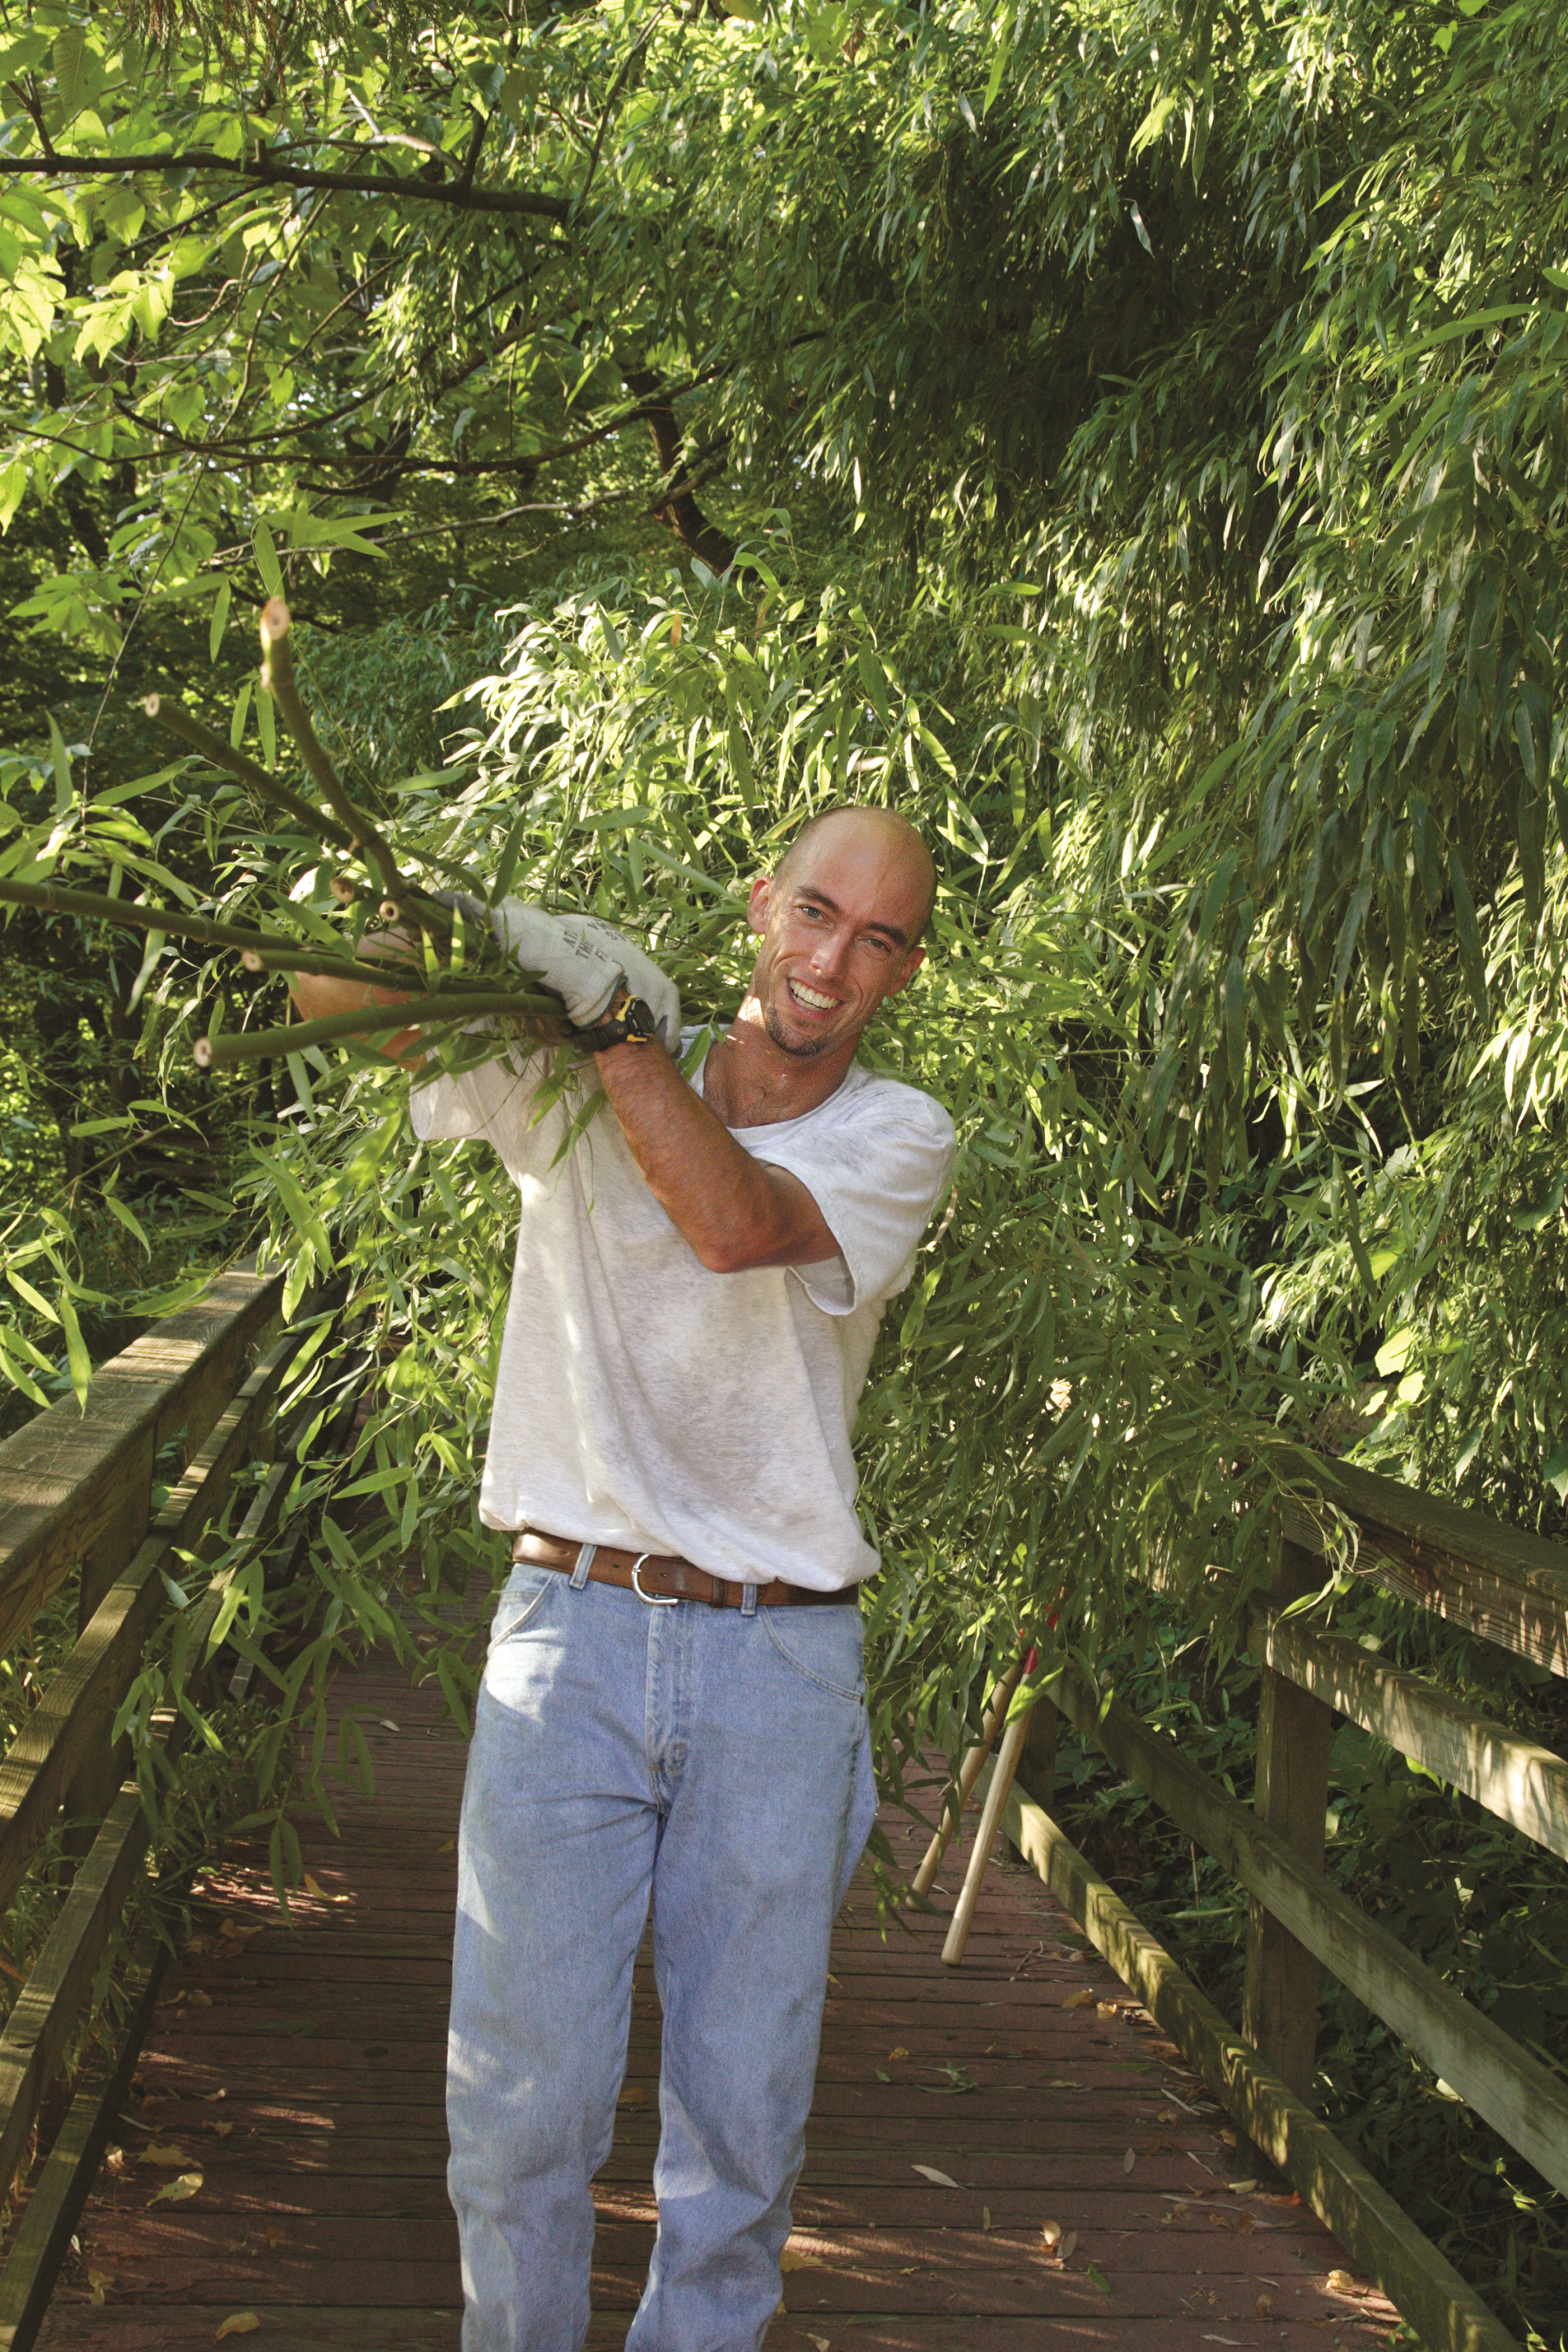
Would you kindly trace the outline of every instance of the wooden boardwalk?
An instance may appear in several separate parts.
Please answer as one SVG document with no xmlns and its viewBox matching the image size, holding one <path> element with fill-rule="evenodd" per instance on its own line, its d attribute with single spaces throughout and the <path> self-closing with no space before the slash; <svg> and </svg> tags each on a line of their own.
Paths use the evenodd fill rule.
<svg viewBox="0 0 1568 2352">
<path fill-rule="evenodd" d="M 770 2352 L 1020 2352 L 1055 2346 L 1161 2352 L 1367 2352 L 1394 2319 L 1304 2207 L 1280 2189 L 1230 2187 L 1259 2170 L 1164 2042 L 1029 1873 L 993 1870 L 963 1969 L 942 1969 L 940 1922 L 881 1941 L 864 1883 L 837 1934 L 810 2147 Z M 344 1798 L 340 1843 L 311 1826 L 302 1841 L 314 1885 L 283 1925 L 260 1857 L 241 1853 L 206 1876 L 201 1935 L 172 1971 L 138 2080 L 39 2341 L 46 2352 L 179 2352 L 254 2336 L 259 2352 L 457 2352 L 459 2331 L 455 2234 L 445 2195 L 442 2065 L 462 1747 L 439 1706 L 374 1662 L 338 1683 L 335 1704 L 359 1714 L 377 1763 L 374 1796 Z M 591 2352 L 622 2345 L 652 2242 L 651 2161 L 657 2126 L 658 2003 L 643 1970 L 616 2146 L 601 2179 Z"/>
</svg>

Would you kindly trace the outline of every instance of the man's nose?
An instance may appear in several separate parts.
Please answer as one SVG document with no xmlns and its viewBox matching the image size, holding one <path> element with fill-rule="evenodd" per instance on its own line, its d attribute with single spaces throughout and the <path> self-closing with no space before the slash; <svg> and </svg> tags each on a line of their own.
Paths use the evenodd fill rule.
<svg viewBox="0 0 1568 2352">
<path fill-rule="evenodd" d="M 818 937 L 815 942 L 810 967 L 826 979 L 840 975 L 850 942 L 843 932 L 836 929 L 825 937 Z"/>
</svg>

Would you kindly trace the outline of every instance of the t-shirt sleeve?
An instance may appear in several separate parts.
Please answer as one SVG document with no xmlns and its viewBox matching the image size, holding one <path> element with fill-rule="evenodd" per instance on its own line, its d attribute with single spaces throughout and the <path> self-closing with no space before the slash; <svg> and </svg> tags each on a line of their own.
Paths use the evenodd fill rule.
<svg viewBox="0 0 1568 2352">
<path fill-rule="evenodd" d="M 844 1314 L 887 1297 L 905 1286 L 921 1235 L 951 1176 L 956 1147 L 952 1119 L 934 1099 L 903 1085 L 868 1087 L 841 1119 L 808 1127 L 803 1133 L 751 1147 L 757 1159 L 785 1169 L 807 1187 L 837 1242 L 842 1257 L 792 1269 L 816 1305 L 828 1314 Z"/>
<path fill-rule="evenodd" d="M 414 1133 L 421 1141 L 483 1139 L 491 1143 L 513 1175 L 520 1174 L 531 1155 L 532 1110 L 539 1073 L 536 1062 L 517 1063 L 504 1054 L 458 1075 L 438 1069 L 428 1080 L 416 1076 L 411 1085 L 410 1114 Z"/>
</svg>

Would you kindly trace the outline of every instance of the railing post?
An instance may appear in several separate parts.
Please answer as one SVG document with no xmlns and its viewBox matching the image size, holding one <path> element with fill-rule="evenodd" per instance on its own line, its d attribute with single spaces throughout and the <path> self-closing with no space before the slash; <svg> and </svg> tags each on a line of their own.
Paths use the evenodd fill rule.
<svg viewBox="0 0 1568 2352">
<path fill-rule="evenodd" d="M 1254 1810 L 1258 1819 L 1320 1872 L 1324 1860 L 1329 1758 L 1334 1727 L 1331 1708 L 1266 1664 L 1261 1670 Z M 1243 2032 L 1267 2065 L 1298 2095 L 1309 2098 L 1314 2078 L 1321 1965 L 1316 1958 L 1254 1898 L 1249 1906 L 1243 2011 Z M 1322 1564 L 1303 1548 L 1286 1538 L 1271 1596 L 1282 1606 L 1316 1588 L 1322 1581 Z"/>
<path fill-rule="evenodd" d="M 1057 1765 L 1060 1717 L 1047 1692 L 1032 1711 L 1018 1763 L 1016 1780 L 1021 1790 L 1048 1814 L 1052 1811 Z M 1010 1846 L 1015 1858 L 1023 1864 L 1028 1861 L 1018 1847 Z"/>
<path fill-rule="evenodd" d="M 112 1520 L 79 1565 L 78 1634 L 83 1633 L 104 1597 L 130 1562 L 146 1535 L 151 1514 L 153 1458 L 152 1429 L 148 1430 L 135 1454 L 120 1474 L 124 1496 Z M 124 1755 L 117 1755 L 110 1738 L 114 1709 L 110 1708 L 63 1797 L 68 1851 L 84 1854 L 115 1799 L 123 1777 Z"/>
</svg>

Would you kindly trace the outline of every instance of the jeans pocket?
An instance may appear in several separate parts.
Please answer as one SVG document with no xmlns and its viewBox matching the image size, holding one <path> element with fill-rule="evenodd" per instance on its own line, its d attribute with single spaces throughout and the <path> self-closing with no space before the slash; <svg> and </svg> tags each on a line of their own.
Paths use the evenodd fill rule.
<svg viewBox="0 0 1568 2352">
<path fill-rule="evenodd" d="M 759 1610 L 757 1613 L 776 1653 L 810 1685 L 847 1702 L 859 1706 L 865 1697 L 862 1625 L 859 1609 L 847 1605 Z"/>
<path fill-rule="evenodd" d="M 522 1632 L 539 1612 L 552 1589 L 562 1580 L 558 1573 L 546 1568 L 529 1566 L 513 1572 L 497 1604 L 491 1625 L 488 1655 Z"/>
</svg>

